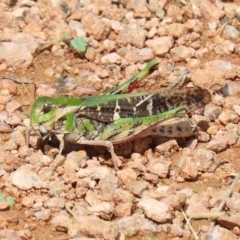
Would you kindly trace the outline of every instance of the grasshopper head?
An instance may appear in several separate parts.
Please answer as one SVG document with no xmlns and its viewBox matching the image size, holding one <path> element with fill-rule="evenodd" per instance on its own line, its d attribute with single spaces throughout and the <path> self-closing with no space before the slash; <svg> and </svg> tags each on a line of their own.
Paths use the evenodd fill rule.
<svg viewBox="0 0 240 240">
<path fill-rule="evenodd" d="M 74 114 L 84 102 L 86 100 L 83 98 L 81 99 L 77 98 L 59 97 L 55 98 L 45 97 L 40 97 L 33 104 L 30 116 L 32 128 L 36 131 L 40 132 L 42 136 L 46 136 L 50 132 L 62 131 L 60 132 L 67 131 L 69 126 L 67 125 L 72 122 L 67 120 L 67 116 L 73 115 L 74 120 Z M 66 121 L 66 126 L 65 124 Z"/>
<path fill-rule="evenodd" d="M 53 129 L 54 120 L 56 113 L 56 105 L 54 99 L 49 97 L 39 97 L 34 103 L 32 107 L 30 116 L 32 128 L 36 131 L 40 132 L 43 136 L 47 135 L 48 132 Z"/>
</svg>

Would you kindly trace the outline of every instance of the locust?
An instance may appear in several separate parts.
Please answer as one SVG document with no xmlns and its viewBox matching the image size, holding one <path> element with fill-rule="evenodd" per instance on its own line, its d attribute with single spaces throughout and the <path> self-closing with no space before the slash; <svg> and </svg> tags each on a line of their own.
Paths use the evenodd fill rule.
<svg viewBox="0 0 240 240">
<path fill-rule="evenodd" d="M 197 87 L 193 87 L 178 89 L 161 90 L 146 92 L 124 93 L 127 91 L 131 91 L 132 87 L 145 76 L 149 73 L 152 67 L 157 64 L 157 60 L 153 60 L 148 63 L 146 67 L 129 80 L 99 96 L 77 97 L 68 97 L 64 96 L 58 97 L 39 97 L 34 103 L 31 110 L 30 119 L 33 130 L 39 132 L 43 138 L 48 138 L 54 136 L 60 141 L 59 154 L 56 159 L 55 166 L 56 167 L 64 146 L 65 141 L 70 142 L 87 145 L 95 145 L 107 147 L 111 155 L 113 166 L 118 171 L 118 157 L 114 151 L 114 146 L 124 144 L 138 138 L 149 136 L 160 136 L 183 137 L 192 135 L 196 126 L 193 121 L 186 117 L 186 113 L 188 113 L 204 107 L 211 100 L 211 96 L 208 90 Z"/>
</svg>

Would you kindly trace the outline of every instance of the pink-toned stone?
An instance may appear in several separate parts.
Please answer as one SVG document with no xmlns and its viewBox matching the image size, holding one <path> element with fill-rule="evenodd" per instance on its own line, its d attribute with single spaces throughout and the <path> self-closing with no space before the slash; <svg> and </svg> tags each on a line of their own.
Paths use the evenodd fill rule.
<svg viewBox="0 0 240 240">
<path fill-rule="evenodd" d="M 127 203 L 119 203 L 115 208 L 115 217 L 120 218 L 127 216 L 130 216 L 132 212 L 133 206 L 134 206 L 133 203 L 129 202 L 125 202 Z"/>
<path fill-rule="evenodd" d="M 234 51 L 235 45 L 234 43 L 229 40 L 225 40 L 222 42 L 214 48 L 215 53 L 219 55 L 228 55 Z"/>
<path fill-rule="evenodd" d="M 186 209 L 185 211 L 188 217 L 190 217 L 194 215 L 204 213 L 208 213 L 209 211 L 208 207 L 208 203 L 204 200 L 197 194 L 193 194 L 191 197 L 187 198 L 186 203 Z"/>
<path fill-rule="evenodd" d="M 214 19 L 214 20 L 218 20 L 224 15 L 224 11 L 214 5 L 214 4 L 207 0 L 202 0 L 200 3 L 199 1 L 200 5 L 201 13 L 203 14 L 204 18 L 205 18 L 209 20 Z"/>
<path fill-rule="evenodd" d="M 151 49 L 149 48 L 144 48 L 142 49 L 135 49 L 128 51 L 126 55 L 125 54 L 125 59 L 130 63 L 143 62 L 150 61 L 153 57 L 153 53 Z"/>
<path fill-rule="evenodd" d="M 228 146 L 229 140 L 229 138 L 227 136 L 219 134 L 217 134 L 215 138 L 216 139 L 211 140 L 207 145 L 206 148 L 213 151 L 218 153 L 219 152 L 226 150 Z"/>
<path fill-rule="evenodd" d="M 223 31 L 222 35 L 224 39 L 227 39 L 233 41 L 239 38 L 240 34 L 240 31 L 238 29 L 231 25 L 226 25 L 223 30 Z"/>
<path fill-rule="evenodd" d="M 19 131 L 14 131 L 13 133 L 12 131 L 11 138 L 11 139 L 15 141 L 16 142 L 18 146 L 25 146 L 26 144 L 26 136 L 22 133 Z"/>
<path fill-rule="evenodd" d="M 22 104 L 15 100 L 12 100 L 6 104 L 6 111 L 7 111 L 9 115 L 13 113 L 14 111 L 22 106 Z"/>
<path fill-rule="evenodd" d="M 32 63 L 33 58 L 30 51 L 28 49 L 26 45 L 24 44 L 9 42 L 3 42 L 1 43 L 0 44 L 0 60 L 4 60 L 7 64 L 8 66 L 17 67 L 21 66 L 26 68 L 30 66 Z"/>
<path fill-rule="evenodd" d="M 128 11 L 124 8 L 119 8 L 115 5 L 110 5 L 109 7 L 105 6 L 103 9 L 102 15 L 107 18 L 109 19 L 113 19 L 119 22 L 121 22 L 122 21 L 124 17 L 127 12 Z"/>
<path fill-rule="evenodd" d="M 91 190 L 88 190 L 85 197 L 85 200 L 90 206 L 95 205 L 101 202 L 100 201 L 98 198 L 98 194 L 95 192 Z"/>
<path fill-rule="evenodd" d="M 238 6 L 239 8 L 238 4 L 231 2 L 227 2 L 229 3 L 226 3 L 223 5 L 226 16 L 230 19 L 232 19 L 237 16 L 238 10 Z"/>
<path fill-rule="evenodd" d="M 127 189 L 134 195 L 140 197 L 145 190 L 149 188 L 149 183 L 145 181 L 134 181 L 127 184 Z"/>
<path fill-rule="evenodd" d="M 105 21 L 104 21 L 97 16 L 90 12 L 82 18 L 82 21 L 81 21 L 85 31 L 90 35 L 94 37 L 95 39 L 100 40 L 105 39 L 108 34 L 110 31 L 110 25 Z"/>
<path fill-rule="evenodd" d="M 186 200 L 186 195 L 185 195 L 181 193 L 177 194 L 171 194 L 168 196 L 160 200 L 162 202 L 170 206 L 175 210 L 178 210 L 185 204 Z"/>
<path fill-rule="evenodd" d="M 197 175 L 198 175 L 198 171 L 196 163 L 193 161 L 192 157 L 189 157 L 185 156 L 187 157 L 182 157 L 179 164 L 181 176 L 185 179 L 196 179 Z"/>
<path fill-rule="evenodd" d="M 9 92 L 9 90 L 5 89 L 6 90 L 1 90 L 0 93 L 0 104 L 4 104 L 4 105 L 10 101 L 12 97 L 12 96 Z"/>
<path fill-rule="evenodd" d="M 7 112 L 2 110 L 1 112 L 0 110 L 0 122 L 5 122 L 7 120 L 8 116 L 9 116 Z"/>
<path fill-rule="evenodd" d="M 188 19 L 185 23 L 185 27 L 189 30 L 194 31 L 196 33 L 201 33 L 202 31 L 202 22 L 198 19 Z"/>
<path fill-rule="evenodd" d="M 133 202 L 134 198 L 133 194 L 128 191 L 124 190 L 120 188 L 118 188 L 114 193 L 113 198 L 114 202 L 118 204 L 120 203 Z"/>
<path fill-rule="evenodd" d="M 124 236 L 131 237 L 135 236 L 139 231 L 143 223 L 143 215 L 141 215 L 137 213 L 134 214 L 130 216 L 126 216 L 121 218 L 117 220 L 117 223 L 119 227 L 119 232 L 124 233 Z"/>
<path fill-rule="evenodd" d="M 211 139 L 210 138 L 209 134 L 203 131 L 199 130 L 197 133 L 197 140 L 200 142 L 207 142 Z"/>
<path fill-rule="evenodd" d="M 28 156 L 29 154 L 29 147 L 25 145 L 26 146 L 19 147 L 18 150 L 18 155 L 20 158 L 24 158 Z"/>
<path fill-rule="evenodd" d="M 11 41 L 15 43 L 22 44 L 27 47 L 27 48 L 31 54 L 35 53 L 36 50 L 40 44 L 35 38 L 28 34 L 23 32 L 20 32 L 15 34 L 11 37 Z"/>
<path fill-rule="evenodd" d="M 2 79 L 1 84 L 3 89 L 6 89 L 10 92 L 8 93 L 15 94 L 17 93 L 18 86 L 17 83 L 14 82 L 14 81 L 6 79 Z"/>
<path fill-rule="evenodd" d="M 89 205 L 85 202 L 78 202 L 80 203 L 75 203 L 75 204 L 72 209 L 76 217 L 87 216 L 91 214 L 91 213 L 88 209 Z"/>
<path fill-rule="evenodd" d="M 204 116 L 210 121 L 215 121 L 222 112 L 224 110 L 221 107 L 217 106 L 215 106 L 215 105 L 211 103 L 207 105 L 204 110 Z"/>
<path fill-rule="evenodd" d="M 31 195 L 33 196 L 27 196 L 22 199 L 21 204 L 26 207 L 31 208 L 33 205 L 36 198 L 36 195 Z"/>
<path fill-rule="evenodd" d="M 163 160 L 159 158 L 151 158 L 147 166 L 147 170 L 151 173 L 155 174 L 160 177 L 163 178 L 165 178 L 167 175 L 169 171 L 169 169 L 172 163 L 169 161 Z"/>
<path fill-rule="evenodd" d="M 186 24 L 175 23 L 171 23 L 173 24 L 169 24 L 165 26 L 164 27 L 166 31 L 167 35 L 167 36 L 171 36 L 175 38 L 179 38 L 187 34 L 187 29 L 185 25 Z"/>
<path fill-rule="evenodd" d="M 169 52 L 170 48 L 174 47 L 173 46 L 173 43 L 174 41 L 172 36 L 162 36 L 164 37 L 153 38 L 155 39 L 148 40 L 145 42 L 146 46 L 147 46 L 152 49 L 153 53 L 159 56 L 163 55 L 164 54 Z"/>
<path fill-rule="evenodd" d="M 95 70 L 96 75 L 101 78 L 104 78 L 109 76 L 109 72 L 105 69 L 100 67 L 96 67 Z"/>
<path fill-rule="evenodd" d="M 134 163 L 138 163 L 144 165 L 148 162 L 148 159 L 144 156 L 140 155 L 142 154 L 136 153 L 132 153 L 131 158 L 132 159 Z"/>
<path fill-rule="evenodd" d="M 105 49 L 109 52 L 114 50 L 116 48 L 116 44 L 115 41 L 112 41 L 108 39 L 104 39 L 106 40 L 103 40 L 103 45 Z"/>
<path fill-rule="evenodd" d="M 209 237 L 213 239 L 216 238 L 220 240 L 232 239 L 236 239 L 236 235 L 234 234 L 232 230 L 228 230 L 225 228 L 221 227 L 217 225 L 213 228 L 209 228 L 209 232 L 208 230 L 207 232 L 203 234 L 201 238 L 204 239 L 208 239 Z M 224 223 L 224 220 L 223 221 Z"/>
<path fill-rule="evenodd" d="M 112 170 L 106 167 L 101 167 L 103 166 L 99 167 L 98 166 L 94 167 L 96 166 L 93 167 L 84 169 L 80 169 L 78 172 L 78 176 L 81 178 L 87 177 L 91 177 L 93 179 L 101 179 L 107 175 L 110 174 L 111 171 Z"/>
<path fill-rule="evenodd" d="M 146 180 L 154 184 L 157 184 L 159 180 L 159 178 L 156 174 L 148 173 L 144 173 L 144 176 Z"/>
<path fill-rule="evenodd" d="M 121 170 L 117 172 L 117 175 L 120 180 L 125 184 L 131 183 L 131 182 L 136 180 L 137 178 L 137 173 L 132 169 L 123 169 L 125 170 Z"/>
<path fill-rule="evenodd" d="M 188 61 L 194 56 L 195 52 L 195 50 L 193 48 L 184 46 L 180 46 L 178 47 L 172 48 L 170 51 L 171 56 L 174 62 L 175 60 L 175 62 L 182 61 Z"/>
<path fill-rule="evenodd" d="M 173 234 L 175 236 L 182 237 L 183 235 L 183 228 L 180 224 L 174 223 L 171 225 L 171 234 Z"/>
<path fill-rule="evenodd" d="M 130 44 L 134 46 L 139 48 L 143 48 L 144 46 L 146 36 L 145 33 L 144 29 L 140 28 L 142 27 L 131 28 L 126 26 L 120 31 L 118 37 L 117 36 L 117 41 L 119 45 L 125 45 Z"/>
<path fill-rule="evenodd" d="M 0 18 L 0 29 L 3 29 L 8 27 L 9 28 L 13 27 L 14 19 L 14 14 L 13 16 L 12 12 L 2 11 Z"/>
<path fill-rule="evenodd" d="M 119 180 L 116 176 L 116 175 L 112 173 L 105 176 L 99 181 L 99 185 L 101 196 L 101 200 L 104 201 L 112 201 L 112 200 L 114 193 L 119 186 Z"/>
<path fill-rule="evenodd" d="M 126 60 L 116 53 L 110 53 L 106 55 L 101 58 L 101 62 L 106 65 L 113 64 L 124 65 L 126 64 Z"/>
<path fill-rule="evenodd" d="M 110 239 L 114 239 L 117 237 L 118 233 L 118 227 L 116 223 L 114 222 L 105 221 L 95 216 L 85 216 L 80 218 L 79 219 L 79 234 L 84 235 L 90 237 L 97 238 Z"/>
<path fill-rule="evenodd" d="M 148 21 L 146 23 L 144 27 L 148 30 L 149 30 L 154 27 L 157 28 L 159 25 L 159 19 L 155 17 L 156 18 L 152 18 Z"/>
<path fill-rule="evenodd" d="M 210 89 L 215 92 L 225 87 L 226 83 L 226 78 L 233 78 L 236 74 L 236 70 L 235 70 L 237 66 L 235 66 L 230 62 L 222 60 L 215 60 L 207 62 L 202 66 L 202 68 L 194 70 L 192 73 L 192 78 L 191 78 L 194 84 L 195 85 L 203 88 Z"/>
<path fill-rule="evenodd" d="M 110 220 L 113 216 L 114 212 L 114 208 L 112 204 L 108 202 L 102 202 L 97 204 L 96 204 L 90 207 L 88 207 L 88 210 L 93 213 L 93 214 L 102 218 L 103 219 Z"/>
<path fill-rule="evenodd" d="M 164 155 L 169 155 L 169 154 L 178 150 L 179 150 L 179 147 L 176 141 L 177 140 L 170 140 L 162 144 L 157 146 L 156 149 L 155 149 L 159 156 Z"/>
<path fill-rule="evenodd" d="M 214 172 L 217 167 L 218 167 L 219 163 L 217 160 L 216 153 L 211 150 L 199 148 L 194 151 L 193 159 L 196 164 L 197 164 L 198 170 L 198 171 L 205 172 Z"/>
<path fill-rule="evenodd" d="M 147 35 L 148 38 L 153 38 L 157 33 L 157 29 L 158 28 L 154 27 L 150 29 Z"/>
<path fill-rule="evenodd" d="M 166 204 L 151 198 L 146 196 L 145 196 L 139 201 L 138 206 L 139 207 L 143 209 L 145 215 L 149 218 L 160 223 L 164 223 L 174 218 L 173 217 L 172 207 Z"/>
<path fill-rule="evenodd" d="M 16 126 L 21 124 L 21 120 L 18 116 L 14 115 L 12 116 L 11 116 L 6 119 L 6 123 L 12 126 Z"/>
<path fill-rule="evenodd" d="M 239 117 L 233 110 L 229 110 L 227 109 L 225 110 L 220 114 L 218 118 L 220 122 L 224 124 L 225 125 L 227 125 L 229 123 L 238 123 L 240 118 Z"/>
<path fill-rule="evenodd" d="M 138 2 L 133 1 L 129 1 L 127 5 L 127 9 L 130 9 L 134 11 L 134 17 L 137 18 L 148 18 L 152 15 L 151 14 L 148 9 L 148 8 L 145 3 L 145 2 L 138 1 Z"/>
<path fill-rule="evenodd" d="M 32 188 L 34 187 L 39 189 L 40 188 L 46 188 L 46 183 L 39 178 L 39 176 L 30 169 L 30 166 L 26 165 L 17 169 L 16 171 L 11 174 L 11 183 L 17 187 L 23 190 L 27 190 Z"/>
<path fill-rule="evenodd" d="M 5 144 L 2 144 L 3 149 L 6 151 L 17 150 L 18 148 L 17 143 L 12 139 L 9 140 L 5 142 L 3 143 Z"/>
<path fill-rule="evenodd" d="M 64 208 L 65 204 L 65 203 L 64 199 L 55 197 L 51 197 L 53 198 L 49 198 L 44 204 L 44 207 L 47 208 L 49 208 L 55 211 L 59 211 Z"/>
<path fill-rule="evenodd" d="M 226 228 L 231 230 L 235 227 L 240 227 L 240 213 L 237 213 L 231 216 L 222 216 L 217 219 L 217 222 L 222 226 Z M 224 239 L 223 237 L 222 239 Z M 225 239 L 227 239 L 226 237 Z"/>
<path fill-rule="evenodd" d="M 44 72 L 44 75 L 47 77 L 53 77 L 53 76 L 55 72 L 56 71 L 52 68 L 46 68 Z"/>
<path fill-rule="evenodd" d="M 240 196 L 239 196 L 240 194 L 236 192 L 234 192 L 231 198 L 228 198 L 226 204 L 230 210 L 232 212 L 237 213 L 235 212 L 240 212 Z"/>
<path fill-rule="evenodd" d="M 227 109 L 232 109 L 234 105 L 240 105 L 240 98 L 237 96 L 229 96 L 225 98 L 224 105 L 223 107 Z"/>
<path fill-rule="evenodd" d="M 176 5 L 171 4 L 168 8 L 167 11 L 167 15 L 172 18 L 173 22 L 182 22 L 182 12 L 180 8 Z"/>
<path fill-rule="evenodd" d="M 53 161 L 52 158 L 48 157 L 50 156 L 42 155 L 44 154 L 40 151 L 37 152 L 32 154 L 29 160 L 32 165 L 35 166 L 40 166 L 40 167 L 48 165 Z"/>
<path fill-rule="evenodd" d="M 43 96 L 47 96 L 51 97 L 55 95 L 56 93 L 56 89 L 52 88 L 47 85 L 42 84 L 40 85 L 39 85 L 38 89 L 37 87 L 36 95 L 40 97 Z"/>
</svg>

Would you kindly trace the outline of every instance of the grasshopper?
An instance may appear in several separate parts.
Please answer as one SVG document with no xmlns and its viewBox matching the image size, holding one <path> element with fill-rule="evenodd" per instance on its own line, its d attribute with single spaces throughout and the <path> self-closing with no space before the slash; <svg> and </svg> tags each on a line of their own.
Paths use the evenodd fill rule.
<svg viewBox="0 0 240 240">
<path fill-rule="evenodd" d="M 117 162 L 118 158 L 114 151 L 114 146 L 122 144 L 133 140 L 139 138 L 151 135 L 156 136 L 171 136 L 182 137 L 191 135 L 195 125 L 189 120 L 184 118 L 185 114 L 196 110 L 205 106 L 211 99 L 210 93 L 206 89 L 202 89 L 197 87 L 160 91 L 129 93 L 122 93 L 130 90 L 134 84 L 145 76 L 157 62 L 153 60 L 148 63 L 146 67 L 132 78 L 118 87 L 112 89 L 100 96 L 94 96 L 78 98 L 76 97 L 56 97 L 52 98 L 48 97 L 40 97 L 33 104 L 30 117 L 32 128 L 37 131 L 44 137 L 55 135 L 60 142 L 60 149 L 55 166 L 57 166 L 57 162 L 64 147 L 64 142 L 67 141 L 80 144 L 105 146 L 109 149 L 115 169 L 118 170 Z M 185 119 L 188 124 L 184 129 L 185 124 L 181 124 L 181 119 Z"/>
</svg>

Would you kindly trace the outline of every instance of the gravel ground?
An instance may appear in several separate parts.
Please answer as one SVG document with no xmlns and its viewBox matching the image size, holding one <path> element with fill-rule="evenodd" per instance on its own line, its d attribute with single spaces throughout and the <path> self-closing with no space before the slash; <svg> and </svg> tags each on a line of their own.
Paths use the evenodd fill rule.
<svg viewBox="0 0 240 240">
<path fill-rule="evenodd" d="M 160 0 L 125 0 L 121 1 L 93 0 L 72 0 L 68 1 L 54 0 L 0 0 L 0 7 L 0 156 L 0 239 L 8 240 L 29 239 L 122 239 L 219 239 L 240 239 L 240 184 L 239 180 L 240 164 L 239 138 L 240 124 L 240 75 L 240 1 L 179 0 L 174 1 Z M 184 139 L 154 139 L 155 147 L 149 148 L 149 139 L 139 140 L 117 149 L 117 155 L 124 156 L 120 163 L 120 170 L 116 172 L 104 148 L 99 149 L 76 146 L 77 150 L 68 146 L 56 170 L 52 166 L 59 149 L 47 146 L 44 153 L 37 148 L 37 134 L 30 130 L 29 145 L 26 140 L 26 129 L 30 128 L 29 112 L 36 96 L 72 95 L 76 96 L 100 94 L 130 78 L 144 67 L 154 57 L 159 63 L 153 72 L 140 83 L 136 91 L 165 88 L 180 76 L 185 85 L 206 88 L 212 93 L 212 101 L 204 109 L 194 112 L 191 116 L 199 128 L 195 136 Z M 71 40 L 81 36 L 87 43 L 86 53 L 77 52 L 70 44 Z M 32 82 L 37 86 L 35 95 L 33 85 L 26 82 Z"/>
</svg>

